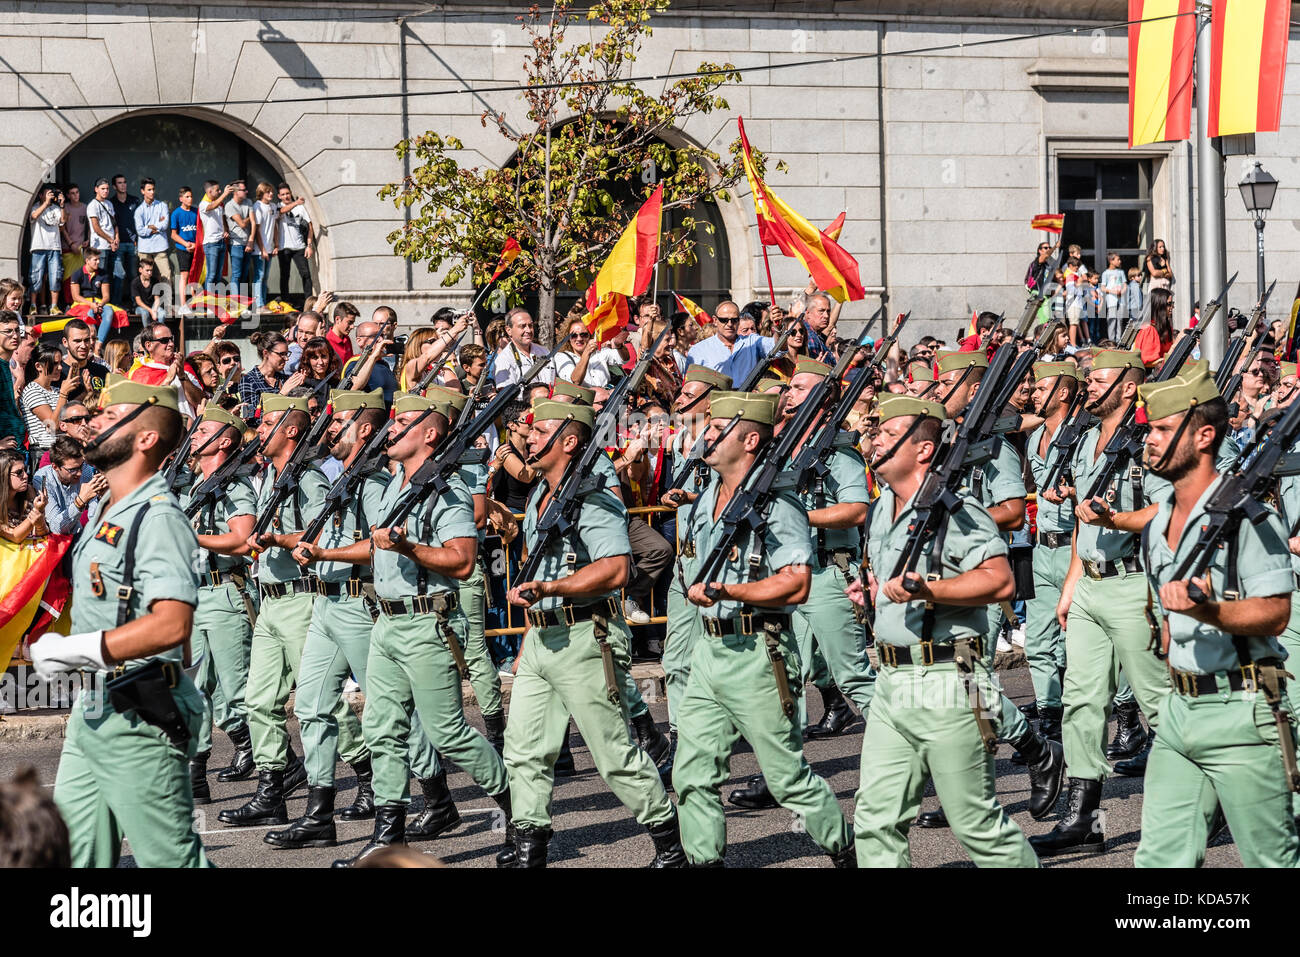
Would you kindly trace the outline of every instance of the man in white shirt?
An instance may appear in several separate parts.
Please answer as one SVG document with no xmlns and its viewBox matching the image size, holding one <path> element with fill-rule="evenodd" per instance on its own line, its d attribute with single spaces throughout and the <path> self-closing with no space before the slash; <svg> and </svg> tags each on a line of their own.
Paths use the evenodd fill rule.
<svg viewBox="0 0 1300 957">
<path fill-rule="evenodd" d="M 290 265 L 296 269 L 302 283 L 304 297 L 312 297 L 313 289 L 309 263 L 314 254 L 314 240 L 311 219 L 302 197 L 295 198 L 287 183 L 280 183 L 277 188 L 279 204 L 277 225 L 277 254 L 280 270 L 280 299 L 288 301 L 289 289 Z"/>
<path fill-rule="evenodd" d="M 119 238 L 114 207 L 109 198 L 110 186 L 108 179 L 101 177 L 95 181 L 95 197 L 86 207 L 87 222 L 90 228 L 89 234 L 90 248 L 100 252 L 101 269 L 111 285 L 113 277 L 117 251 L 119 247 Z"/>
<path fill-rule="evenodd" d="M 52 315 L 56 310 L 62 277 L 61 227 L 65 224 L 63 192 L 53 187 L 45 187 L 31 211 L 29 287 L 33 311 L 39 308 L 43 292 L 48 292 L 47 312 Z"/>
<path fill-rule="evenodd" d="M 520 380 L 536 360 L 529 357 L 545 357 L 549 351 L 533 342 L 534 334 L 533 318 L 525 308 L 517 307 L 509 312 L 506 318 L 508 340 L 505 345 L 497 354 L 495 361 L 494 380 L 499 388 Z M 554 369 L 546 368 L 539 373 L 536 381 L 550 382 L 554 381 Z"/>
<path fill-rule="evenodd" d="M 613 379 L 609 367 L 622 367 L 623 361 L 616 349 L 608 346 L 598 346 L 582 320 L 573 320 L 570 325 L 568 347 L 556 354 L 548 371 L 552 373 L 552 380 L 561 379 L 592 389 L 608 388 Z M 575 382 L 574 375 L 583 364 L 584 356 L 586 360 L 581 382 Z"/>
<path fill-rule="evenodd" d="M 137 237 L 137 257 L 139 262 L 151 262 L 154 266 L 154 276 L 170 287 L 172 276 L 169 254 L 169 233 L 170 213 L 167 203 L 156 199 L 156 185 L 154 180 L 147 177 L 141 180 L 141 202 L 134 214 Z"/>
<path fill-rule="evenodd" d="M 232 193 L 232 185 L 227 185 L 223 190 L 216 180 L 209 179 L 204 183 L 205 197 L 198 203 L 199 222 L 206 272 L 204 287 L 206 292 L 215 293 L 221 278 L 225 248 L 226 231 L 224 205 L 227 199 Z"/>
</svg>

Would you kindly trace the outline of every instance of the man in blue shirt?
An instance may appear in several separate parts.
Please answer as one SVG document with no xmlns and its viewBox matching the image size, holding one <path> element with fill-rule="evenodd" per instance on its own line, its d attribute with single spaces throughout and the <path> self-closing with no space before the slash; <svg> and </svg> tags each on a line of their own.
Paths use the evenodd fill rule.
<svg viewBox="0 0 1300 957">
<path fill-rule="evenodd" d="M 172 212 L 170 221 L 171 239 L 175 245 L 179 271 L 183 274 L 188 274 L 196 246 L 197 224 L 198 212 L 193 207 L 193 192 L 190 186 L 181 186 L 178 195 L 179 206 Z"/>
<path fill-rule="evenodd" d="M 365 379 L 359 373 L 351 388 L 360 391 L 372 391 L 377 388 L 382 388 L 386 405 L 392 405 L 394 393 L 398 390 L 398 382 L 392 370 L 382 358 L 375 362 Z M 343 378 L 347 377 L 359 363 L 364 363 L 363 357 L 377 337 L 381 335 L 382 328 L 377 320 L 373 319 L 358 325 L 356 331 L 358 347 L 357 354 L 346 363 L 343 369 Z"/>
<path fill-rule="evenodd" d="M 715 311 L 716 331 L 714 335 L 695 344 L 687 353 L 690 362 L 700 364 L 730 376 L 734 383 L 743 382 L 756 365 L 772 350 L 774 342 L 772 338 L 753 334 L 746 336 L 738 336 L 739 308 L 735 302 L 727 300 L 719 304 Z"/>
</svg>

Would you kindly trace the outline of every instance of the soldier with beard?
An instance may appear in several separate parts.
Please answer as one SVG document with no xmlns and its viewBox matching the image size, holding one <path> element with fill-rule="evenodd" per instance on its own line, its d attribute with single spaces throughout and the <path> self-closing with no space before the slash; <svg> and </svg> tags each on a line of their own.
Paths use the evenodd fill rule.
<svg viewBox="0 0 1300 957">
<path fill-rule="evenodd" d="M 92 438 L 85 450 L 86 461 L 106 475 L 110 487 L 73 550 L 72 635 L 47 633 L 31 645 L 34 667 L 44 679 L 61 672 L 80 672 L 89 679 L 70 715 L 53 796 L 69 832 L 74 867 L 115 867 L 125 838 L 139 867 L 210 867 L 192 822 L 193 802 L 188 763 L 194 756 L 204 708 L 200 693 L 182 668 L 198 599 L 192 565 L 199 547 L 193 530 L 158 470 L 182 436 L 182 424 L 175 391 L 111 377 L 90 426 Z"/>
</svg>

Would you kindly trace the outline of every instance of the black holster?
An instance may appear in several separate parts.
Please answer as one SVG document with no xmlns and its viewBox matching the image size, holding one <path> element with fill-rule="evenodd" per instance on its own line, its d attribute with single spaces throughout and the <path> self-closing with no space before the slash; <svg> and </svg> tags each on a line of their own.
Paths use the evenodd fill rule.
<svg viewBox="0 0 1300 957">
<path fill-rule="evenodd" d="M 181 750 L 187 749 L 191 734 L 171 691 L 180 680 L 180 666 L 172 662 L 154 660 L 109 681 L 106 687 L 110 702 L 116 711 L 123 714 L 133 712 L 143 721 L 163 731 L 174 746 Z"/>
</svg>

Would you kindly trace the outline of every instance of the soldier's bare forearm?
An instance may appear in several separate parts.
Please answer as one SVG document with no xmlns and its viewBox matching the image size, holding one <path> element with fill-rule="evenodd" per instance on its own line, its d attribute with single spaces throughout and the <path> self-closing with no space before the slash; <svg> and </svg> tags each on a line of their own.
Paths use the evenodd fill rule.
<svg viewBox="0 0 1300 957">
<path fill-rule="evenodd" d="M 597 597 L 623 587 L 628 580 L 629 555 L 604 557 L 568 576 L 543 583 L 544 594 L 567 599 Z"/>
<path fill-rule="evenodd" d="M 732 600 L 759 607 L 778 608 L 801 603 L 807 600 L 811 585 L 811 567 L 804 565 L 790 565 L 778 570 L 774 575 L 751 582 L 725 584 L 721 596 L 726 600 Z"/>
<path fill-rule="evenodd" d="M 809 525 L 817 528 L 838 529 L 858 528 L 865 522 L 868 510 L 867 503 L 840 503 L 835 505 L 812 510 L 808 514 Z"/>
<path fill-rule="evenodd" d="M 106 633 L 104 640 L 107 662 L 111 664 L 133 659 L 149 657 L 178 646 L 191 636 L 194 607 L 184 602 L 168 599 L 159 599 L 151 605 L 148 613 Z"/>
</svg>

